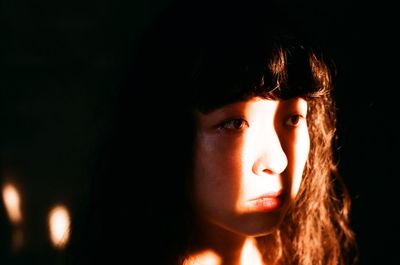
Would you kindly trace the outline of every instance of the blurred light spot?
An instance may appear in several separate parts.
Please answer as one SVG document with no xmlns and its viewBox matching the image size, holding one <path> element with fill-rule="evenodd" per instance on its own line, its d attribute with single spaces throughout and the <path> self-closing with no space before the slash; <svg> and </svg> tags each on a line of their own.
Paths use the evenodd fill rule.
<svg viewBox="0 0 400 265">
<path fill-rule="evenodd" d="M 13 224 L 18 224 L 22 221 L 22 217 L 20 205 L 20 196 L 17 189 L 12 185 L 7 183 L 3 186 L 2 194 L 7 214 L 10 220 Z"/>
<path fill-rule="evenodd" d="M 24 241 L 24 237 L 23 232 L 21 228 L 17 227 L 18 228 L 14 228 L 14 229 L 12 232 L 12 244 L 11 246 L 13 251 L 17 251 L 21 249 L 23 247 Z"/>
<path fill-rule="evenodd" d="M 56 206 L 50 211 L 49 216 L 49 226 L 50 238 L 52 243 L 55 248 L 59 249 L 63 249 L 66 245 L 68 243 L 70 231 L 70 216 L 68 210 L 63 206 Z"/>
<path fill-rule="evenodd" d="M 243 246 L 241 256 L 241 260 L 240 264 L 244 264 L 261 265 L 263 264 L 262 260 L 263 260 L 262 256 L 257 246 L 256 240 L 253 238 L 246 240 Z"/>
<path fill-rule="evenodd" d="M 221 259 L 214 251 L 208 250 L 206 250 L 199 253 L 198 253 L 187 259 L 183 262 L 183 265 L 191 265 L 195 264 L 208 265 L 221 265 Z"/>
</svg>

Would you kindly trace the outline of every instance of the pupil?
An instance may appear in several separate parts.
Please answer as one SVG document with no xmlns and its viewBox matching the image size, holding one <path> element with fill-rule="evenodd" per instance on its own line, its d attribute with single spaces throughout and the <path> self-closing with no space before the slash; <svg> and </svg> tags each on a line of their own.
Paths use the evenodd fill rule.
<svg viewBox="0 0 400 265">
<path fill-rule="evenodd" d="M 237 130 L 238 129 L 242 128 L 243 124 L 242 120 L 237 119 L 237 120 L 234 121 L 234 126 Z"/>
</svg>

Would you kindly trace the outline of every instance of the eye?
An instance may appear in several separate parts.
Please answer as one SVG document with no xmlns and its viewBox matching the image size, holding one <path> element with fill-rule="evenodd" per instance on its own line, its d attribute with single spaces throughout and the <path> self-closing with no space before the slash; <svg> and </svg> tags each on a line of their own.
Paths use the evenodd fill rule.
<svg viewBox="0 0 400 265">
<path fill-rule="evenodd" d="M 247 127 L 249 127 L 249 125 L 247 121 L 241 118 L 235 118 L 237 119 L 233 119 L 225 121 L 218 125 L 218 129 L 222 130 L 226 130 L 239 131 L 244 129 Z"/>
<path fill-rule="evenodd" d="M 298 127 L 301 123 L 305 121 L 304 117 L 302 115 L 296 114 L 295 115 L 291 115 L 286 121 L 285 124 L 294 127 Z"/>
</svg>

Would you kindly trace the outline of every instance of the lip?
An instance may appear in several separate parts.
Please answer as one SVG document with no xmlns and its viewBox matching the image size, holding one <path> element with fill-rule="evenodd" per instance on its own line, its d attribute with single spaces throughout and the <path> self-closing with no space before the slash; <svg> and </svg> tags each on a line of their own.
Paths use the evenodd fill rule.
<svg viewBox="0 0 400 265">
<path fill-rule="evenodd" d="M 255 198 L 251 199 L 247 201 L 247 205 L 251 211 L 275 211 L 279 209 L 284 203 L 284 195 L 282 190 L 278 191 L 269 192 Z"/>
</svg>

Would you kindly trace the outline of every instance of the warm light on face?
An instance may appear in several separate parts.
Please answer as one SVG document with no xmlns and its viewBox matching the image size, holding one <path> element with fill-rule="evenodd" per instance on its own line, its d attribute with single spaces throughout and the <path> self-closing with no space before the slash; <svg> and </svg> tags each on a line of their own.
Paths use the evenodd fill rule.
<svg viewBox="0 0 400 265">
<path fill-rule="evenodd" d="M 17 189 L 12 185 L 10 184 L 5 184 L 3 188 L 2 194 L 7 214 L 10 220 L 13 224 L 17 224 L 21 222 L 22 221 L 22 217 L 20 203 L 20 196 Z"/>
<path fill-rule="evenodd" d="M 50 238 L 52 243 L 55 248 L 62 249 L 65 247 L 69 239 L 70 227 L 70 216 L 68 210 L 63 206 L 56 206 L 50 211 L 49 218 L 49 226 Z"/>
<path fill-rule="evenodd" d="M 303 169 L 307 161 L 310 143 L 307 124 L 307 102 L 301 98 L 294 98 L 286 100 L 272 100 L 255 97 L 246 100 L 226 105 L 207 113 L 197 113 L 196 118 L 197 122 L 194 159 L 194 198 L 202 218 L 214 226 L 243 235 L 252 236 L 262 236 L 273 233 L 282 221 L 298 191 L 298 187 L 302 180 Z"/>
</svg>

